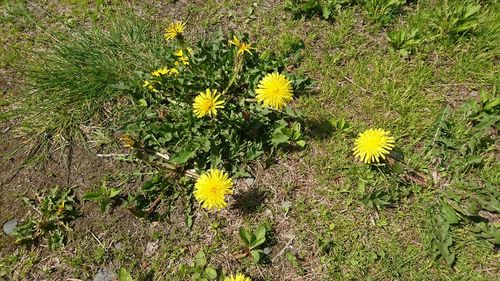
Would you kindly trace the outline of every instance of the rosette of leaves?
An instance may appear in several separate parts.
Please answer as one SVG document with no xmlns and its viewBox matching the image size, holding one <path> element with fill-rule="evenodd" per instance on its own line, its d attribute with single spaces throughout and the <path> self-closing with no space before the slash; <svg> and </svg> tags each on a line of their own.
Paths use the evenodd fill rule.
<svg viewBox="0 0 500 281">
<path fill-rule="evenodd" d="M 263 256 L 266 254 L 263 248 L 263 246 L 266 241 L 266 237 L 268 230 L 265 224 L 260 224 L 254 233 L 250 231 L 252 230 L 244 228 L 242 225 L 239 229 L 239 235 L 240 239 L 246 247 L 246 253 L 243 255 L 251 255 L 253 262 L 257 264 L 261 261 Z"/>
<path fill-rule="evenodd" d="M 183 171 L 194 169 L 199 171 L 214 167 L 223 168 L 237 177 L 248 175 L 246 168 L 250 162 L 270 153 L 279 147 L 305 145 L 300 130 L 301 114 L 289 107 L 281 111 L 265 108 L 255 100 L 255 89 L 260 79 L 267 73 L 276 72 L 283 73 L 287 63 L 287 59 L 274 56 L 269 53 L 259 53 L 254 49 L 251 54 L 246 53 L 238 55 L 234 47 L 228 44 L 228 38 L 232 38 L 232 34 L 226 38 L 219 32 L 215 38 L 201 41 L 191 49 L 185 46 L 183 42 L 173 43 L 171 56 L 166 58 L 162 65 L 173 67 L 178 59 L 173 53 L 180 49 L 189 57 L 189 64 L 177 64 L 178 75 L 163 75 L 156 77 L 143 73 L 143 78 L 151 82 L 155 90 L 145 88 L 138 96 L 138 110 L 125 126 L 125 131 L 136 141 L 135 147 L 144 152 L 159 152 L 163 155 L 167 155 L 169 165 L 173 165 Z M 222 94 L 220 99 L 224 101 L 224 108 L 218 110 L 217 116 L 198 118 L 194 115 L 192 106 L 195 96 L 207 89 L 215 89 Z M 285 73 L 293 85 L 295 97 L 304 90 L 308 80 Z M 243 37 L 244 42 L 248 42 L 248 37 Z"/>
<path fill-rule="evenodd" d="M 61 189 L 54 187 L 46 194 L 34 200 L 25 198 L 25 202 L 36 211 L 36 215 L 30 216 L 17 226 L 12 235 L 15 237 L 15 243 L 19 244 L 32 243 L 36 242 L 43 238 L 47 238 L 49 250 L 53 250 L 63 245 L 67 232 L 72 230 L 68 224 L 78 216 L 75 199 L 71 189 Z"/>
</svg>

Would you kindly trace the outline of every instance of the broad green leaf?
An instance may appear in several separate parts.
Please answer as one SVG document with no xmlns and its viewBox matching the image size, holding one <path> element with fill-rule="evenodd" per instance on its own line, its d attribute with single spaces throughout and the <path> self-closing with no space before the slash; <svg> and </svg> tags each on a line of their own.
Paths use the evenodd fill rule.
<svg viewBox="0 0 500 281">
<path fill-rule="evenodd" d="M 241 239 L 244 243 L 245 245 L 250 246 L 251 236 L 251 235 L 242 225 L 239 229 L 239 235 Z"/>
<path fill-rule="evenodd" d="M 264 238 L 266 234 L 266 227 L 263 224 L 259 225 L 259 226 L 255 232 L 255 236 L 258 238 Z"/>
<path fill-rule="evenodd" d="M 446 260 L 449 266 L 452 266 L 454 264 L 455 260 L 455 254 L 453 253 L 451 253 L 445 257 Z"/>
<path fill-rule="evenodd" d="M 271 138 L 271 143 L 275 146 L 277 146 L 284 143 L 289 143 L 289 136 L 286 135 L 282 133 L 276 133 L 278 134 L 274 134 L 272 140 Z"/>
<path fill-rule="evenodd" d="M 171 159 L 170 161 L 175 164 L 181 164 L 185 163 L 191 158 L 195 155 L 195 151 L 191 150 L 184 150 Z"/>
<path fill-rule="evenodd" d="M 204 272 L 205 276 L 210 280 L 213 280 L 217 278 L 217 272 L 214 268 L 210 267 L 207 267 Z"/>
<path fill-rule="evenodd" d="M 300 140 L 296 142 L 297 145 L 301 147 L 305 147 L 306 143 L 304 140 Z"/>
<path fill-rule="evenodd" d="M 257 264 L 258 263 L 259 263 L 261 256 L 261 251 L 259 250 L 252 250 L 251 253 L 253 260 L 253 262 Z"/>
<path fill-rule="evenodd" d="M 330 8 L 331 7 L 325 6 L 323 6 L 322 9 L 323 18 L 328 19 L 329 19 L 332 12 Z"/>
<path fill-rule="evenodd" d="M 121 281 L 133 281 L 133 280 L 130 274 L 125 268 L 121 267 L 119 270 L 118 275 L 118 280 Z"/>
<path fill-rule="evenodd" d="M 120 194 L 122 191 L 122 189 L 112 188 L 111 188 L 109 196 L 109 198 L 113 198 Z"/>
<path fill-rule="evenodd" d="M 102 196 L 101 193 L 95 192 L 90 192 L 88 193 L 87 193 L 83 196 L 82 197 L 83 200 L 96 200 Z"/>
<path fill-rule="evenodd" d="M 450 206 L 446 203 L 443 203 L 442 208 L 441 210 L 444 217 L 449 224 L 455 224 L 459 222 L 459 219 L 457 215 L 455 210 Z"/>
<path fill-rule="evenodd" d="M 205 254 L 203 250 L 199 250 L 195 257 L 196 263 L 198 266 L 203 267 L 207 264 L 207 260 Z"/>
</svg>

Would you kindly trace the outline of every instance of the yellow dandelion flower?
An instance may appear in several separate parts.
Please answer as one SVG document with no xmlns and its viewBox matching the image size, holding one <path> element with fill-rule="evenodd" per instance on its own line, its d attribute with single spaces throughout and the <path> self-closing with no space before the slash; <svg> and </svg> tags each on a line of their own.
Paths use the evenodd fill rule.
<svg viewBox="0 0 500 281">
<path fill-rule="evenodd" d="M 189 57 L 184 53 L 182 49 L 180 49 L 173 53 L 177 58 L 177 62 L 176 60 L 175 65 L 179 65 L 181 63 L 185 65 L 189 65 Z M 188 49 L 188 53 L 190 53 L 189 51 Z"/>
<path fill-rule="evenodd" d="M 184 30 L 186 23 L 181 21 L 177 21 L 172 23 L 165 29 L 165 33 L 164 36 L 166 40 L 169 40 L 175 38 L 182 38 L 182 34 Z"/>
<path fill-rule="evenodd" d="M 232 275 L 225 278 L 224 281 L 251 281 L 251 279 L 240 273 L 236 275 Z"/>
<path fill-rule="evenodd" d="M 120 138 L 120 140 L 122 143 L 123 147 L 127 148 L 131 148 L 135 145 L 135 141 L 127 134 L 123 134 Z"/>
<path fill-rule="evenodd" d="M 169 68 L 169 73 L 167 74 L 172 75 L 178 75 L 179 73 L 179 71 L 175 68 L 171 68 L 170 70 Z"/>
<path fill-rule="evenodd" d="M 214 209 L 214 208 L 219 210 L 227 206 L 225 199 L 225 195 L 233 193 L 232 189 L 233 181 L 229 178 L 227 173 L 223 171 L 216 169 L 212 169 L 207 172 L 201 175 L 196 182 L 194 188 L 194 195 L 196 200 L 201 204 L 203 208 L 210 209 Z"/>
<path fill-rule="evenodd" d="M 390 136 L 390 132 L 382 129 L 369 129 L 359 134 L 359 135 L 355 142 L 354 155 L 365 163 L 370 163 L 379 162 L 379 158 L 384 159 L 390 152 L 394 146 L 395 141 L 393 137 Z"/>
<path fill-rule="evenodd" d="M 195 99 L 193 105 L 193 111 L 198 118 L 201 118 L 206 115 L 213 116 L 217 116 L 217 109 L 225 107 L 223 106 L 224 100 L 217 100 L 220 98 L 220 94 L 217 94 L 217 90 L 206 89 L 206 92 L 200 92 L 198 96 Z"/>
<path fill-rule="evenodd" d="M 263 102 L 264 107 L 269 107 L 273 108 L 277 110 L 281 110 L 288 102 L 292 101 L 293 97 L 293 91 L 291 82 L 283 75 L 276 72 L 271 74 L 267 74 L 264 78 L 261 79 L 258 85 L 256 92 L 256 98 L 258 102 Z"/>
<path fill-rule="evenodd" d="M 150 81 L 146 80 L 145 79 L 143 83 L 143 87 L 144 87 L 151 91 L 155 93 L 158 93 L 159 92 L 153 85 Z"/>
<path fill-rule="evenodd" d="M 165 68 L 161 68 L 151 73 L 152 76 L 159 77 L 162 75 L 167 75 L 169 73 L 169 69 Z"/>
<path fill-rule="evenodd" d="M 65 208 L 65 202 L 63 201 L 62 200 L 58 206 L 57 211 L 56 210 L 57 215 L 61 215 L 64 212 Z"/>
<path fill-rule="evenodd" d="M 155 77 L 159 77 L 163 75 L 176 75 L 180 72 L 175 68 L 167 68 L 163 67 L 165 68 L 161 68 L 151 73 L 151 75 Z"/>
<path fill-rule="evenodd" d="M 251 56 L 251 50 L 255 50 L 255 48 L 251 47 L 251 44 L 249 43 L 244 42 L 240 42 L 238 38 L 235 36 L 234 35 L 232 40 L 229 40 L 229 43 L 237 47 L 238 48 L 237 53 L 237 55 L 242 55 L 246 52 L 250 54 Z"/>
</svg>

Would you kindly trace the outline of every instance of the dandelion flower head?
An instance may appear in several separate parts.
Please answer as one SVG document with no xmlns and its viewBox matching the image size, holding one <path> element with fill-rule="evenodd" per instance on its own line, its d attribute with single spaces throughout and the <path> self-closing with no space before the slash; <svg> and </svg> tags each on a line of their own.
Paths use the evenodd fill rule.
<svg viewBox="0 0 500 281">
<path fill-rule="evenodd" d="M 174 38 L 181 38 L 185 27 L 186 23 L 181 21 L 175 21 L 177 22 L 172 22 L 165 30 L 164 36 L 166 40 L 170 40 Z"/>
<path fill-rule="evenodd" d="M 251 50 L 252 50 L 256 49 L 250 46 L 252 45 L 250 43 L 242 42 L 235 36 L 234 35 L 232 40 L 229 40 L 229 43 L 237 47 L 237 55 L 242 55 L 246 52 L 251 55 Z"/>
<path fill-rule="evenodd" d="M 159 77 L 163 75 L 176 75 L 180 72 L 175 68 L 170 68 L 163 67 L 165 68 L 161 68 L 151 73 L 151 75 L 155 77 Z"/>
<path fill-rule="evenodd" d="M 251 279 L 240 273 L 236 275 L 233 275 L 226 277 L 224 281 L 251 281 Z"/>
<path fill-rule="evenodd" d="M 184 52 L 182 49 L 180 49 L 173 53 L 177 58 L 177 62 L 176 60 L 175 65 L 179 65 L 181 62 L 184 65 L 189 65 L 189 58 Z M 190 53 L 189 49 L 188 52 L 189 53 Z"/>
<path fill-rule="evenodd" d="M 195 199 L 201 204 L 203 208 L 210 209 L 217 209 L 219 210 L 227 206 L 225 199 L 225 195 L 233 193 L 232 189 L 233 181 L 229 177 L 227 173 L 221 170 L 217 169 L 212 169 L 207 172 L 201 175 L 195 183 L 194 192 Z"/>
<path fill-rule="evenodd" d="M 381 159 L 385 159 L 390 152 L 394 146 L 395 141 L 388 131 L 381 129 L 369 129 L 359 134 L 359 135 L 355 142 L 354 154 L 356 158 L 358 158 L 365 163 L 372 163 L 376 162 L 378 163 Z"/>
<path fill-rule="evenodd" d="M 221 94 L 217 94 L 217 90 L 206 89 L 206 92 L 200 92 L 198 96 L 196 96 L 193 105 L 193 111 L 198 118 L 202 118 L 206 115 L 213 116 L 217 116 L 217 109 L 225 107 L 223 105 L 224 101 L 219 99 Z"/>
<path fill-rule="evenodd" d="M 256 90 L 256 97 L 257 101 L 262 102 L 265 107 L 269 107 L 273 108 L 277 110 L 281 110 L 288 102 L 292 101 L 293 97 L 293 91 L 291 83 L 284 75 L 276 72 L 268 74 L 263 78 L 260 81 Z"/>
</svg>

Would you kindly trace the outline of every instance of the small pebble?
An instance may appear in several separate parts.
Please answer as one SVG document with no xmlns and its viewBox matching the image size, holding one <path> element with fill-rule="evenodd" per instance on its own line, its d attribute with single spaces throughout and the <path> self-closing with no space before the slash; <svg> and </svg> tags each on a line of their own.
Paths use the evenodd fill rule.
<svg viewBox="0 0 500 281">
<path fill-rule="evenodd" d="M 244 179 L 245 184 L 249 187 L 252 187 L 255 183 L 255 178 L 251 177 L 247 178 Z"/>
<path fill-rule="evenodd" d="M 263 250 L 264 254 L 269 255 L 272 251 L 270 247 L 265 247 Z"/>
<path fill-rule="evenodd" d="M 4 223 L 3 228 L 3 232 L 8 235 L 11 235 L 14 231 L 17 225 L 17 221 L 15 218 Z"/>
<path fill-rule="evenodd" d="M 102 269 L 94 276 L 93 281 L 115 281 L 117 280 L 117 276 L 114 272 L 107 269 Z"/>
</svg>

